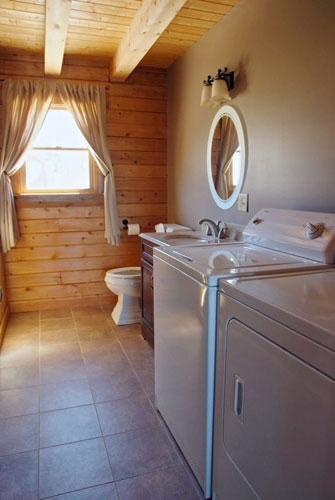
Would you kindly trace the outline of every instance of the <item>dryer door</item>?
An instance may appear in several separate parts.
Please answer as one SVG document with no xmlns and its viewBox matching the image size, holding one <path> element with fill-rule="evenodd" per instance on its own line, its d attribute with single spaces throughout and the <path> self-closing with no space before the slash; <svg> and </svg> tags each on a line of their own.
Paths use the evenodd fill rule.
<svg viewBox="0 0 335 500">
<path fill-rule="evenodd" d="M 330 500 L 335 498 L 335 477 L 334 473 L 335 453 L 335 436 L 334 432 L 335 412 L 334 396 L 335 392 L 335 382 L 328 378 L 235 319 L 229 322 L 226 332 L 226 343 L 223 438 L 225 450 L 238 471 L 252 490 L 263 500 L 296 500 L 301 499 Z M 229 495 L 224 498 L 235 498 Z"/>
</svg>

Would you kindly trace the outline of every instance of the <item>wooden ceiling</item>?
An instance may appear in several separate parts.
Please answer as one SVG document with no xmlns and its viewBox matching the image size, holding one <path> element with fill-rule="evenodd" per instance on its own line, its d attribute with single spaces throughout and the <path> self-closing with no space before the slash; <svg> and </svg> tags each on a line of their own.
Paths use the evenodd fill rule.
<svg viewBox="0 0 335 500">
<path fill-rule="evenodd" d="M 45 53 L 45 71 L 47 75 L 56 75 L 61 73 L 56 67 L 62 64 L 63 54 L 80 55 L 109 58 L 111 62 L 111 79 L 122 81 L 138 63 L 145 66 L 166 68 L 209 30 L 239 1 L 236 0 L 71 0 L 0 0 L 0 50 L 9 52 L 24 51 L 31 53 Z M 134 59 L 134 50 L 138 51 Z"/>
</svg>

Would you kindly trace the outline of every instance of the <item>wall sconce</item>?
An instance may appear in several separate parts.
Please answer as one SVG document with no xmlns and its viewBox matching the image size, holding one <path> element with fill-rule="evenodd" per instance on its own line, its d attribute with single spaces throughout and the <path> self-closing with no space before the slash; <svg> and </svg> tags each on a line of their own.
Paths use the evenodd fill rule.
<svg viewBox="0 0 335 500">
<path fill-rule="evenodd" d="M 208 75 L 207 80 L 203 80 L 203 87 L 201 97 L 201 106 L 216 106 L 228 101 L 232 99 L 231 98 L 228 92 L 234 88 L 234 72 L 227 73 L 227 66 L 223 69 L 225 70 L 219 69 L 215 77 Z"/>
</svg>

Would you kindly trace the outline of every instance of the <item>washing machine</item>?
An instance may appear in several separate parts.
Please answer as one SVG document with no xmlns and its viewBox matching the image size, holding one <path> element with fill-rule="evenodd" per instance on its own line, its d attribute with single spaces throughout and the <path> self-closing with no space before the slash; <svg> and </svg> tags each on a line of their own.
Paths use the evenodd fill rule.
<svg viewBox="0 0 335 500">
<path fill-rule="evenodd" d="M 195 245 L 191 247 L 154 248 L 155 357 L 155 401 L 157 407 L 193 471 L 207 499 L 211 496 L 212 467 L 215 363 L 218 284 L 221 277 L 256 276 L 267 273 L 292 272 L 311 268 L 318 269 L 331 265 L 335 258 L 335 214 L 327 214 L 271 209 L 263 209 L 254 216 L 245 228 L 243 243 L 202 245 Z"/>
<path fill-rule="evenodd" d="M 294 274 L 220 280 L 217 349 L 213 477 L 213 500 L 334 500 L 335 492 L 335 269 L 316 272 L 304 272 Z"/>
</svg>

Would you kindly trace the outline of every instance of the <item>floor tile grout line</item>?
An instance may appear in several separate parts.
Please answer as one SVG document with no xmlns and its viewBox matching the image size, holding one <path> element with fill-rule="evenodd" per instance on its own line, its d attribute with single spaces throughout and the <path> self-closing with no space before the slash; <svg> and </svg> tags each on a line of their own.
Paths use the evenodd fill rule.
<svg viewBox="0 0 335 500">
<path fill-rule="evenodd" d="M 157 410 L 151 400 L 140 378 L 137 373 L 137 372 L 130 359 L 126 351 L 117 335 L 116 336 L 118 341 L 134 373 L 150 405 L 153 410 L 157 420 L 158 424 L 163 428 L 165 433 L 166 433 L 165 429 L 157 415 Z M 170 437 L 169 440 L 171 442 Z M 145 342 L 144 338 L 143 341 Z"/>
<path fill-rule="evenodd" d="M 184 467 L 180 464 L 181 465 L 174 465 L 169 467 L 165 467 L 157 469 L 140 474 L 133 475 L 126 478 L 119 479 L 115 481 L 115 484 L 122 481 L 126 481 L 129 479 L 133 479 L 141 477 L 158 472 L 166 471 L 167 470 L 171 470 L 179 468 L 183 468 Z"/>
<path fill-rule="evenodd" d="M 164 432 L 175 451 L 178 446 L 170 435 L 168 430 L 166 428 L 166 424 L 163 424 L 162 420 L 157 417 L 156 409 L 141 380 L 133 363 L 121 341 L 122 339 L 118 335 L 113 326 L 108 320 L 106 312 L 99 306 L 106 318 L 109 326 L 114 330 L 113 335 L 116 339 L 139 383 L 143 391 L 145 398 L 149 400 L 149 403 L 155 413 L 157 424 L 154 425 L 164 429 Z M 103 435 L 102 428 L 98 412 L 97 411 L 97 404 L 101 404 L 110 402 L 124 400 L 133 398 L 120 398 L 116 400 L 109 400 L 97 403 L 93 400 L 101 435 L 87 439 L 79 440 L 66 443 L 55 444 L 41 449 L 45 449 L 57 446 L 62 446 L 79 442 L 103 438 L 112 435 L 116 435 L 128 432 L 127 430 L 120 433 L 109 434 Z M 190 481 L 195 491 L 196 494 L 200 499 L 198 489 L 194 486 L 195 481 L 184 462 L 179 455 L 180 464 L 175 466 L 161 469 L 159 469 L 135 476 L 131 476 L 130 478 L 125 478 L 120 481 L 149 474 L 163 470 L 182 467 Z M 79 344 L 82 359 L 86 369 L 85 357 L 82 350 L 81 340 L 79 336 L 76 322 L 71 308 L 72 317 L 77 336 L 77 340 Z M 39 311 L 39 342 L 38 346 L 39 356 L 39 369 L 41 358 L 40 354 L 41 346 L 41 311 Z M 77 405 L 73 407 L 59 408 L 52 410 L 46 410 L 49 412 L 60 411 L 65 409 L 76 408 L 84 406 L 92 406 L 92 404 L 86 404 L 84 405 Z M 39 384 L 38 387 L 63 383 L 75 381 L 73 380 L 63 380 L 65 381 L 50 382 L 46 384 Z M 86 377 L 74 380 L 87 380 L 90 388 L 91 394 L 93 397 L 90 381 L 90 376 L 86 373 Z M 119 495 L 116 482 L 114 479 L 112 468 L 110 463 L 113 480 L 117 490 L 117 494 Z M 27 450 L 25 451 L 19 452 L 19 454 L 32 452 L 37 450 Z M 47 413 L 40 411 L 40 396 L 39 399 L 39 413 Z M 13 389 L 26 389 L 26 387 L 19 387 Z M 106 451 L 107 456 L 110 464 L 108 452 Z M 38 441 L 40 438 L 40 431 L 38 434 Z M 177 451 L 177 456 L 181 453 Z M 37 386 L 28 386 L 32 388 Z M 26 415 L 17 415 L 21 417 Z M 8 419 L 13 417 L 4 417 Z M 8 391 L 12 389 L 4 389 Z M 38 463 L 39 461 L 39 453 L 38 455 Z M 96 486 L 96 485 L 89 487 L 90 488 Z M 39 443 L 39 450 L 40 448 L 40 441 Z M 8 454 L 3 456 L 9 456 Z M 49 496 L 44 498 L 50 498 Z"/>
<path fill-rule="evenodd" d="M 97 439 L 102 439 L 105 437 L 120 435 L 138 431 L 152 428 L 153 429 L 159 427 L 159 423 L 157 420 L 157 424 L 154 424 L 130 430 L 112 433 L 98 435 L 96 436 L 82 439 L 78 439 L 74 441 L 69 441 L 62 443 L 53 444 L 48 446 L 39 446 L 35 448 L 30 449 L 13 453 L 8 453 L 0 456 L 0 458 L 8 456 L 42 450 L 60 446 L 64 446 L 69 444 L 73 444 L 81 442 L 94 440 Z M 88 406 L 96 406 L 94 405 L 85 405 Z M 182 463 L 179 465 L 182 466 Z M 100 429 L 102 431 L 101 426 Z M 59 410 L 54 410 L 57 411 Z M 99 421 L 99 416 L 98 419 Z"/>
<path fill-rule="evenodd" d="M 13 453 L 2 455 L 0 456 L 0 460 L 4 458 L 19 455 L 23 455 L 29 453 L 37 453 L 37 457 L 38 459 L 38 455 L 39 449 L 37 448 L 33 448 L 35 449 L 31 449 L 24 451 L 19 451 L 15 453 Z M 0 498 L 2 500 L 1 497 Z"/>
<path fill-rule="evenodd" d="M 39 383 L 40 381 L 39 390 L 39 409 L 40 411 L 40 399 L 41 377 L 40 379 L 41 371 L 41 326 L 42 328 L 41 319 L 41 311 L 39 311 Z M 38 438 L 39 442 L 38 459 L 38 498 L 40 498 L 40 448 L 41 450 L 40 443 L 40 426 L 41 412 L 39 411 L 39 427 Z M 75 323 L 74 320 L 73 318 L 73 322 Z M 71 313 L 72 315 L 72 311 L 71 309 Z"/>
<path fill-rule="evenodd" d="M 178 455 L 181 461 L 181 465 L 189 479 L 195 491 L 199 498 L 203 500 L 203 498 L 198 491 L 199 488 L 201 488 L 196 479 L 190 467 L 187 462 L 186 458 L 179 447 L 177 441 L 173 438 L 172 434 L 164 420 L 162 416 L 159 419 L 166 436 Z M 159 411 L 160 410 L 156 409 L 159 413 L 161 415 Z"/>
<path fill-rule="evenodd" d="M 118 337 L 118 341 L 128 360 L 145 394 L 147 399 L 148 399 L 150 405 L 154 412 L 161 427 L 164 429 L 164 430 L 166 434 L 166 431 L 160 420 L 157 416 L 157 410 L 155 406 L 142 383 L 140 378 L 137 373 L 137 372 L 130 359 L 125 349 L 122 344 Z M 167 437 L 169 437 L 169 441 L 171 441 L 170 436 Z M 142 341 L 146 342 L 144 339 Z"/>
<path fill-rule="evenodd" d="M 201 488 L 198 482 L 191 469 L 190 465 L 188 465 L 187 461 L 178 444 L 174 439 L 171 432 L 168 428 L 167 424 L 162 420 L 161 424 L 167 437 L 171 443 L 175 450 L 177 447 L 177 453 L 181 461 L 181 464 L 195 491 L 199 498 L 203 500 L 205 498 L 200 494 L 198 490 Z"/>
<path fill-rule="evenodd" d="M 33 448 L 26 450 L 13 453 L 7 453 L 3 455 L 0 455 L 0 458 L 8 456 L 36 451 L 48 449 L 56 447 L 70 445 L 82 442 L 90 441 L 98 439 L 102 439 L 106 437 L 124 435 L 122 434 L 132 433 L 145 430 L 159 428 L 159 423 L 155 424 L 145 427 L 124 431 L 114 433 L 104 434 L 99 435 L 87 438 L 79 439 L 72 441 L 68 441 L 66 442 L 53 444 L 51 445 Z M 182 461 L 180 465 L 182 467 Z M 114 478 L 113 474 L 112 475 Z"/>
<path fill-rule="evenodd" d="M 116 480 L 115 484 L 115 488 L 117 496 L 119 500 L 122 500 L 120 494 L 117 482 Z"/>
<path fill-rule="evenodd" d="M 150 475 L 159 472 L 176 469 L 179 468 L 183 468 L 182 465 L 176 465 L 178 466 L 174 466 L 163 468 L 158 469 L 151 471 L 146 472 L 142 474 L 139 474 L 125 478 L 117 480 L 114 482 L 117 492 L 119 499 L 120 497 L 119 488 L 118 486 L 121 482 L 135 479 Z"/>
<path fill-rule="evenodd" d="M 90 378 L 101 377 L 107 375 L 111 376 L 113 373 L 108 371 L 102 374 L 90 374 L 88 373 L 81 377 L 80 378 L 68 379 L 52 382 L 42 383 L 37 385 L 27 386 L 13 387 L 0 390 L 0 392 L 4 392 L 14 390 L 21 390 L 30 389 L 61 384 L 66 383 L 77 382 L 85 380 L 88 382 Z M 96 402 L 99 404 L 113 401 L 117 401 L 125 399 L 128 399 L 128 397 L 124 397 L 111 400 L 110 399 Z M 144 398 L 148 397 L 144 389 Z M 15 415 L 18 416 L 25 416 L 23 415 Z M 10 417 L 2 417 L 5 418 L 12 418 Z M 64 409 L 63 407 L 58 409 Z M 77 405 L 80 406 L 85 406 L 83 405 Z M 54 411 L 52 410 L 46 410 L 49 411 Z M 93 401 L 95 405 L 95 401 L 93 400 Z"/>
<path fill-rule="evenodd" d="M 150 398 L 138 375 L 125 349 L 120 341 L 120 340 L 116 333 L 116 337 L 118 342 L 128 361 L 137 379 L 147 398 L 150 400 Z"/>
<path fill-rule="evenodd" d="M 179 459 L 181 463 L 180 464 L 189 479 L 190 482 L 198 497 L 201 498 L 194 484 L 195 479 L 191 475 L 189 471 L 185 466 L 183 461 L 179 455 L 181 453 L 178 446 L 178 450 L 176 450 L 177 443 L 173 441 L 167 430 L 163 424 L 160 419 L 157 415 L 157 410 L 150 398 L 142 383 L 140 378 L 128 355 L 119 338 L 116 333 L 117 339 L 129 362 L 145 394 L 147 399 L 153 410 L 156 416 L 158 423 L 160 427 L 163 431 Z M 143 339 L 144 343 L 146 341 Z"/>
<path fill-rule="evenodd" d="M 87 406 L 92 406 L 95 404 L 94 401 L 91 403 L 87 403 L 79 405 L 62 407 L 63 408 L 58 408 L 47 410 L 39 410 L 36 412 L 9 416 L 7 417 L 0 417 L 0 421 L 7 420 L 15 418 L 32 416 L 35 415 L 39 415 L 49 413 L 80 408 Z M 103 403 L 99 403 L 97 404 L 102 404 L 106 402 L 101 402 Z M 68 381 L 71 382 L 73 381 Z M 0 499 L 1 500 L 1 496 Z"/>
<path fill-rule="evenodd" d="M 2 389 L 1 391 L 25 389 L 29 389 L 32 388 L 37 387 L 37 388 L 42 386 L 53 385 L 65 382 L 74 382 L 76 381 L 88 379 L 88 375 L 85 375 L 85 376 L 78 378 L 72 379 L 67 379 L 54 382 L 50 382 L 34 385 L 24 386 L 5 388 L 7 389 Z"/>
<path fill-rule="evenodd" d="M 12 365 L 12 364 L 1 366 L 3 365 L 0 365 L 0 369 L 16 368 L 27 367 L 32 367 L 36 364 L 34 363 L 29 363 L 27 364 L 23 362 L 24 363 L 16 364 Z M 29 346 L 29 348 L 33 348 L 35 350 L 36 347 L 36 352 L 38 360 L 37 359 L 40 368 L 41 354 L 41 338 L 40 332 L 38 335 L 39 339 L 37 345 L 35 346 Z M 42 346 L 45 347 L 64 346 L 72 344 L 74 344 L 77 342 L 53 342 Z M 21 343 L 21 348 L 19 347 L 12 349 L 9 350 L 13 351 L 18 352 L 22 351 L 22 345 Z M 45 385 L 41 383 L 37 385 Z M 0 389 L 1 390 L 8 390 L 6 389 Z M 35 387 L 33 386 L 28 386 L 31 387 Z M 59 330 L 62 331 L 64 330 Z M 79 340 L 78 343 L 79 345 Z"/>
<path fill-rule="evenodd" d="M 80 348 L 79 338 L 75 320 L 73 313 L 72 308 L 69 308 L 71 314 L 72 315 L 65 318 L 52 318 L 56 320 L 59 319 L 68 319 L 72 318 L 73 326 L 70 330 L 74 329 L 76 333 L 77 339 L 76 341 L 70 342 L 61 343 L 57 344 L 56 342 L 54 343 L 49 344 L 49 347 L 53 345 L 62 345 L 73 344 L 77 342 L 78 342 L 79 348 Z M 83 377 L 72 379 L 73 381 L 76 380 L 81 380 L 87 378 L 86 373 L 85 371 L 85 377 Z M 72 380 L 70 379 L 66 380 L 62 380 L 54 383 L 60 383 L 70 381 Z M 58 331 L 66 331 L 70 329 L 68 328 L 66 329 L 54 330 L 54 332 Z M 82 356 L 81 349 L 80 351 L 81 357 L 81 361 L 83 361 Z M 46 384 L 39 384 L 42 385 L 48 385 L 51 383 L 50 382 Z"/>
<path fill-rule="evenodd" d="M 157 410 L 151 400 L 144 386 L 141 381 L 140 377 L 139 377 L 135 368 L 131 360 L 128 355 L 126 350 L 120 341 L 119 337 L 116 335 L 118 342 L 126 357 L 131 367 L 145 394 L 150 403 L 150 404 L 156 415 Z M 146 342 L 143 338 L 142 336 L 143 341 Z"/>
<path fill-rule="evenodd" d="M 118 483 L 129 480 L 131 480 L 151 475 L 159 472 L 168 471 L 176 469 L 185 469 L 182 464 L 179 465 L 174 465 L 170 467 L 165 467 L 152 470 L 145 472 L 141 474 L 137 474 L 111 481 L 90 486 L 64 492 L 56 495 L 66 495 L 78 492 L 92 489 L 101 486 L 110 484 L 114 485 L 117 491 L 118 497 L 120 499 L 118 488 Z M 43 497 L 39 500 L 47 500 L 51 498 L 55 498 L 53 494 L 52 496 Z"/>
<path fill-rule="evenodd" d="M 99 415 L 97 408 L 97 403 L 95 402 L 93 392 L 91 386 L 90 380 L 88 377 L 88 381 L 92 395 L 93 401 L 94 401 L 94 405 L 102 436 L 105 450 L 110 468 L 112 476 L 114 483 L 115 484 L 113 468 L 104 437 L 101 423 Z M 120 498 L 119 493 L 115 485 L 115 487 L 117 498 L 120 500 Z M 83 352 L 83 356 L 85 367 L 86 369 L 86 361 L 84 353 Z M 100 305 L 101 310 L 105 315 L 105 313 L 101 307 Z M 81 339 L 79 340 L 80 346 L 81 349 Z M 116 338 L 114 331 L 113 334 Z"/>
<path fill-rule="evenodd" d="M 102 438 L 107 437 L 125 434 L 132 432 L 136 432 L 141 430 L 159 428 L 159 423 L 157 420 L 157 424 L 154 424 L 130 430 L 112 433 L 104 434 L 102 433 L 102 429 L 99 425 L 101 431 L 101 435 L 94 436 L 88 438 L 78 439 L 74 441 L 69 441 L 62 443 L 58 443 L 46 446 L 39 446 L 35 448 L 13 453 L 8 453 L 4 455 L 0 455 L 0 458 L 5 456 L 9 456 L 23 453 L 41 450 L 47 449 L 59 446 L 63 446 L 76 443 L 98 439 L 104 439 Z M 96 406 L 94 405 L 86 405 L 89 406 Z M 98 420 L 100 424 L 100 422 L 98 416 Z M 57 411 L 59 410 L 54 410 Z"/>
<path fill-rule="evenodd" d="M 96 406 L 94 398 L 94 396 L 91 384 L 89 377 L 88 378 L 88 384 L 90 389 L 93 402 L 96 415 L 98 422 L 105 451 L 109 466 L 111 472 L 111 476 L 114 482 L 114 475 L 112 466 L 107 448 L 103 435 L 102 427 Z M 78 329 L 75 320 L 74 320 L 76 332 L 78 337 L 79 345 L 82 356 L 82 357 L 86 372 L 87 374 L 86 361 L 83 352 L 81 342 L 81 340 L 78 333 Z M 73 313 L 72 309 L 71 307 L 71 312 L 73 316 Z M 101 310 L 101 306 L 99 306 Z"/>
<path fill-rule="evenodd" d="M 108 461 L 110 468 L 113 481 L 115 481 L 114 476 L 113 468 L 111 462 L 109 454 L 107 448 L 102 429 L 101 423 L 97 409 L 95 403 L 94 405 L 95 411 L 99 426 L 104 445 L 105 450 Z"/>
<path fill-rule="evenodd" d="M 107 482 L 98 484 L 86 487 L 68 491 L 68 492 L 57 494 L 56 497 L 66 495 L 79 492 L 82 491 L 88 490 L 102 486 L 112 484 L 115 486 L 116 486 L 116 482 L 114 481 L 109 481 Z M 50 495 L 52 496 L 43 497 L 40 499 L 38 500 L 45 500 L 54 499 L 55 497 L 54 495 Z"/>
<path fill-rule="evenodd" d="M 199 494 L 195 487 L 193 483 L 195 480 L 191 475 L 190 471 L 185 466 L 183 460 L 178 456 L 181 452 L 176 442 L 172 438 L 168 431 L 167 432 L 166 424 L 163 424 L 161 420 L 157 415 L 157 409 L 149 396 L 146 391 L 138 375 L 136 370 L 131 361 L 125 349 L 120 341 L 118 337 L 118 341 L 126 356 L 136 376 L 139 381 L 142 388 L 143 389 L 150 404 L 157 417 L 158 422 L 167 438 L 181 461 L 181 466 L 182 466 L 198 496 Z M 176 451 L 176 446 L 178 448 Z M 184 456 L 184 460 L 186 460 Z"/>
<path fill-rule="evenodd" d="M 146 399 L 148 399 L 148 396 L 136 372 L 135 371 L 133 366 L 127 354 L 120 341 L 116 332 L 114 332 L 114 335 L 116 339 L 128 362 L 138 381 L 143 391 Z M 112 473 L 114 479 L 113 469 L 111 464 L 109 455 L 107 449 L 106 443 L 104 438 L 108 436 L 108 435 L 104 436 L 102 433 L 106 449 L 112 472 Z M 120 500 L 120 494 L 117 486 L 117 482 L 115 482 L 117 495 Z M 106 315 L 110 315 L 110 313 L 107 313 L 102 309 L 109 324 L 109 320 L 110 318 Z M 110 325 L 113 330 L 114 330 L 118 327 L 116 325 L 113 329 L 113 325 Z M 100 404 L 102 403 L 99 403 L 95 402 L 95 405 Z M 83 354 L 84 361 L 85 363 L 85 357 Z M 98 416 L 99 422 L 100 424 L 100 421 L 99 416 Z M 126 434 L 127 431 L 122 432 Z M 125 399 L 131 399 L 129 398 L 122 398 Z M 121 433 L 115 433 L 118 434 L 123 434 Z M 102 432 L 102 427 L 101 430 Z M 114 435 L 116 434 L 111 434 Z"/>
<path fill-rule="evenodd" d="M 13 453 L 8 453 L 4 455 L 0 455 L 0 458 L 21 454 L 34 452 L 38 452 L 41 450 L 46 450 L 52 448 L 64 446 L 71 445 L 83 442 L 92 441 L 97 439 L 102 440 L 104 436 L 100 435 L 97 436 L 83 439 L 79 439 L 79 440 L 62 443 L 55 444 L 43 447 L 35 448 L 30 449 Z"/>
</svg>

